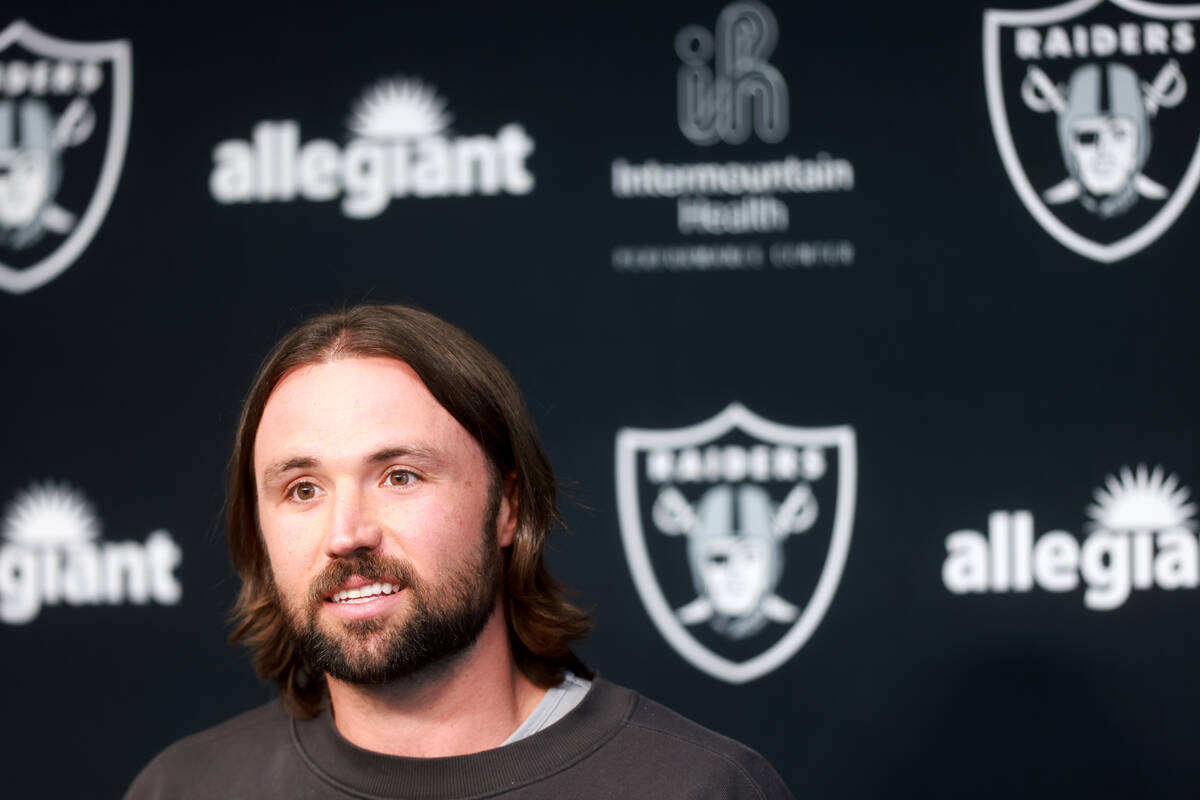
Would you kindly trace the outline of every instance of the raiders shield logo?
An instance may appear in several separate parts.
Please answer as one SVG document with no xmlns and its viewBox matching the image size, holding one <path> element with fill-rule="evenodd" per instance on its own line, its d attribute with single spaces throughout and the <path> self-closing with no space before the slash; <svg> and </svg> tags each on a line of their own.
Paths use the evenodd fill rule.
<svg viewBox="0 0 1200 800">
<path fill-rule="evenodd" d="M 988 10 L 984 19 L 984 59 L 987 99 L 993 130 L 1004 166 L 1021 200 L 1041 226 L 1065 246 L 1086 257 L 1108 264 L 1129 256 L 1151 244 L 1173 224 L 1187 206 L 1200 179 L 1200 114 L 1192 96 L 1200 62 L 1196 56 L 1196 20 L 1200 18 L 1200 5 L 1164 5 L 1136 0 L 1078 0 L 1056 7 L 1033 10 Z"/>
<path fill-rule="evenodd" d="M 131 52 L 126 41 L 79 43 L 52 37 L 19 20 L 0 32 L 0 289 L 13 293 L 28 292 L 53 279 L 74 262 L 89 244 L 107 212 L 119 178 L 126 149 L 131 111 Z"/>
<path fill-rule="evenodd" d="M 850 543 L 854 511 L 856 476 L 855 436 L 852 427 L 798 428 L 768 422 L 736 402 L 705 423 L 674 430 L 622 429 L 616 440 L 616 478 L 622 539 L 636 588 L 660 634 L 690 663 L 714 677 L 736 684 L 754 680 L 781 666 L 809 640 L 830 605 L 840 579 Z"/>
</svg>

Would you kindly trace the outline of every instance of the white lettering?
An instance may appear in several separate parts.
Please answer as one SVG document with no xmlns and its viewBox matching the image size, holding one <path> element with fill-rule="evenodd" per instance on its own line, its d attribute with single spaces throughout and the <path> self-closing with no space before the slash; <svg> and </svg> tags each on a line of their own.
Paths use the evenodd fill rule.
<svg viewBox="0 0 1200 800">
<path fill-rule="evenodd" d="M 1117 51 L 1119 44 L 1119 40 L 1116 32 L 1111 26 L 1100 24 L 1091 26 L 1091 44 L 1093 54 L 1098 57 L 1105 57 L 1111 55 Z"/>
<path fill-rule="evenodd" d="M 1015 32 L 1015 51 L 1018 58 L 1025 60 L 1039 59 L 1041 36 L 1037 30 L 1030 28 L 1018 28 Z"/>
<path fill-rule="evenodd" d="M 1032 513 L 1025 511 L 997 511 L 989 514 L 987 535 L 975 530 L 959 530 L 948 535 L 941 579 L 948 590 L 955 594 L 1021 592 L 1038 589 L 1058 593 L 1073 591 L 1084 584 L 1083 603 L 1089 609 L 1107 611 L 1123 606 L 1134 590 L 1197 588 L 1200 584 L 1200 539 L 1189 529 L 1121 531 L 1095 530 L 1081 542 L 1071 533 L 1059 530 L 1049 531 L 1035 539 Z"/>
<path fill-rule="evenodd" d="M 1141 53 L 1141 28 L 1135 23 L 1123 23 L 1118 26 L 1121 52 L 1127 55 L 1137 55 Z"/>
<path fill-rule="evenodd" d="M 329 140 L 318 139 L 310 142 L 300 149 L 296 171 L 300 194 L 307 200 L 320 202 L 334 199 L 338 193 L 337 177 L 339 170 L 340 153 L 336 143 Z M 255 199 L 265 202 L 271 198 L 264 194 Z"/>
<path fill-rule="evenodd" d="M 75 606 L 94 604 L 100 602 L 102 581 L 100 557 L 97 547 L 91 543 L 68 546 L 66 553 L 66 565 L 64 569 L 64 599 L 67 604 Z"/>
<path fill-rule="evenodd" d="M 166 530 L 158 530 L 150 534 L 145 541 L 91 542 L 63 545 L 34 546 L 10 542 L 0 546 L 0 623 L 25 624 L 31 622 L 44 606 L 64 604 L 72 606 L 138 604 L 153 602 L 164 605 L 176 605 L 182 597 L 182 587 L 175 573 L 182 559 L 182 550 Z"/>
<path fill-rule="evenodd" d="M 1043 51 L 1046 58 L 1056 58 L 1069 57 L 1073 55 L 1070 39 L 1063 28 L 1056 26 L 1046 30 L 1045 41 Z"/>
<path fill-rule="evenodd" d="M 1087 57 L 1089 50 L 1088 32 L 1086 27 L 1078 25 L 1073 27 L 1072 32 L 1072 39 L 1075 50 L 1075 54 L 1079 57 Z"/>
<path fill-rule="evenodd" d="M 754 445 L 747 447 L 731 444 L 726 446 L 711 445 L 703 449 L 691 447 L 675 451 L 667 449 L 654 450 L 647 455 L 646 476 L 651 483 L 740 482 L 745 480 L 793 482 L 800 477 L 802 458 L 799 449 L 784 446 Z"/>
<path fill-rule="evenodd" d="M 37 580 L 36 553 L 29 549 L 11 545 L 0 547 L 0 621 L 11 624 L 25 624 L 35 618 L 41 608 L 41 597 Z"/>
<path fill-rule="evenodd" d="M 1143 47 L 1146 54 L 1170 54 L 1169 33 L 1167 26 L 1160 23 L 1147 23 L 1144 28 L 1144 34 Z"/>
<path fill-rule="evenodd" d="M 55 95 L 92 94 L 104 84 L 104 73 L 101 67 L 93 62 L 55 61 L 41 60 L 30 62 L 20 60 L 0 61 L 0 94 L 11 96 L 26 94 L 33 96 Z"/>
<path fill-rule="evenodd" d="M 1132 535 L 1132 585 L 1134 589 L 1143 590 L 1152 588 L 1154 584 L 1153 571 L 1154 544 L 1153 535 L 1150 531 L 1135 531 Z"/>
<path fill-rule="evenodd" d="M 812 159 L 802 159 L 790 155 L 779 161 L 752 163 L 727 162 L 723 163 L 663 164 L 653 160 L 634 165 L 623 159 L 615 159 L 611 165 L 611 189 L 614 196 L 620 198 L 649 197 L 668 197 L 792 193 L 809 193 L 853 190 L 855 181 L 854 168 L 848 160 L 834 158 L 827 153 L 819 153 Z"/>
<path fill-rule="evenodd" d="M 957 594 L 988 592 L 987 541 L 980 532 L 969 530 L 953 532 L 947 537 L 946 546 L 948 556 L 943 565 L 942 575 L 944 584 L 950 591 Z"/>
<path fill-rule="evenodd" d="M 1160 550 L 1154 564 L 1155 581 L 1162 589 L 1171 590 L 1182 588 L 1195 589 L 1200 583 L 1200 548 L 1195 537 L 1187 529 L 1177 528 L 1162 532 L 1158 537 Z"/>
<path fill-rule="evenodd" d="M 526 133 L 522 125 L 510 124 L 503 127 L 498 134 L 502 167 L 503 184 L 505 191 L 515 195 L 529 194 L 534 186 L 534 177 L 526 168 L 525 159 L 533 152 L 534 142 Z"/>
<path fill-rule="evenodd" d="M 166 530 L 157 530 L 150 534 L 146 540 L 147 568 L 150 586 L 150 593 L 155 602 L 165 605 L 173 605 L 178 603 L 182 597 L 182 586 L 174 573 L 182 560 L 182 551 Z"/>
<path fill-rule="evenodd" d="M 254 182 L 253 173 L 254 155 L 249 143 L 240 141 L 228 141 L 220 144 L 214 149 L 214 160 L 216 164 L 209 181 L 210 191 L 217 201 L 225 204 L 251 201 L 254 197 Z"/>
<path fill-rule="evenodd" d="M 360 139 L 351 142 L 347 147 L 344 154 L 342 179 L 346 192 L 342 205 L 343 212 L 349 217 L 359 219 L 377 216 L 390 202 L 390 190 L 385 169 L 385 150 L 379 145 L 370 141 Z"/>
<path fill-rule="evenodd" d="M 382 214 L 392 199 L 407 196 L 428 197 L 508 194 L 519 195 L 530 193 L 536 181 L 525 164 L 535 145 L 520 124 L 505 125 L 494 137 L 482 136 L 447 138 L 434 136 L 412 141 L 387 142 L 364 138 L 353 139 L 343 148 L 331 140 L 317 139 L 300 145 L 299 125 L 295 121 L 261 122 L 253 128 L 250 140 L 230 140 L 218 144 L 213 153 L 214 166 L 209 181 L 210 194 L 219 202 L 290 202 L 298 196 L 315 203 L 342 197 L 341 209 L 348 218 L 367 219 Z"/>
<path fill-rule="evenodd" d="M 680 198 L 677 202 L 677 224 L 681 234 L 729 234 L 781 232 L 788 230 L 789 218 L 787 206 L 781 201 L 772 196 L 749 196 L 728 202 L 714 201 L 704 198 Z"/>
<path fill-rule="evenodd" d="M 1080 572 L 1088 587 L 1084 593 L 1084 603 L 1089 608 L 1099 610 L 1111 610 L 1123 604 L 1129 596 L 1131 587 L 1130 564 L 1130 538 L 1127 534 L 1104 531 L 1099 531 L 1086 538 L 1081 549 Z"/>
<path fill-rule="evenodd" d="M 1033 562 L 1035 578 L 1038 586 L 1048 591 L 1057 592 L 1073 591 L 1078 585 L 1079 544 L 1072 535 L 1064 531 L 1050 531 L 1040 537 L 1035 546 Z"/>
<path fill-rule="evenodd" d="M 1175 23 L 1172 29 L 1172 42 L 1175 52 L 1183 54 L 1191 53 L 1195 48 L 1195 38 L 1193 25 L 1190 22 L 1183 21 Z"/>
<path fill-rule="evenodd" d="M 1127 22 L 1115 26 L 1101 24 L 1072 26 L 1070 31 L 1060 26 L 1051 26 L 1043 30 L 1028 27 L 1018 28 L 1014 31 L 1013 48 L 1016 57 L 1025 61 L 1052 59 L 1107 57 L 1119 53 L 1125 56 L 1137 56 L 1142 54 L 1163 55 L 1172 53 L 1187 54 L 1195 50 L 1195 35 L 1193 23 L 1186 21 L 1175 22 L 1170 28 L 1160 22 L 1148 21 L 1143 23 Z"/>
</svg>

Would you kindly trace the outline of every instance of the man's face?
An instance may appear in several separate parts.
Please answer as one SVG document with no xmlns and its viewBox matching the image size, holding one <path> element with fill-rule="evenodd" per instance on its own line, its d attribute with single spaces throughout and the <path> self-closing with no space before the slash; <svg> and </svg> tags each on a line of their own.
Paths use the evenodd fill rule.
<svg viewBox="0 0 1200 800">
<path fill-rule="evenodd" d="M 379 683 L 419 672 L 467 649 L 493 617 L 499 583 L 499 548 L 511 543 L 516 521 L 509 501 L 493 484 L 492 471 L 480 446 L 429 392 L 409 366 L 392 358 L 349 358 L 301 367 L 286 375 L 269 397 L 256 435 L 254 457 L 259 519 L 279 598 L 291 626 L 314 666 L 351 683 Z"/>
<path fill-rule="evenodd" d="M 1124 116 L 1099 115 L 1076 120 L 1071 126 L 1070 152 L 1077 163 L 1080 181 L 1091 194 L 1097 196 L 1111 195 L 1123 189 L 1133 177 L 1137 164 L 1138 142 L 1138 130 L 1133 120 Z"/>
</svg>

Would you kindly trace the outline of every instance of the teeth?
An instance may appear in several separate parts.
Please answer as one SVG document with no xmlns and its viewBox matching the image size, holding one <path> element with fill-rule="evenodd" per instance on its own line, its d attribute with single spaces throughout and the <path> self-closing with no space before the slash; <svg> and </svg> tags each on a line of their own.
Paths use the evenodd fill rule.
<svg viewBox="0 0 1200 800">
<path fill-rule="evenodd" d="M 375 597 L 388 595 L 400 591 L 400 586 L 389 583 L 375 583 L 352 589 L 339 591 L 329 599 L 333 602 L 340 603 L 356 601 L 364 602 Z"/>
</svg>

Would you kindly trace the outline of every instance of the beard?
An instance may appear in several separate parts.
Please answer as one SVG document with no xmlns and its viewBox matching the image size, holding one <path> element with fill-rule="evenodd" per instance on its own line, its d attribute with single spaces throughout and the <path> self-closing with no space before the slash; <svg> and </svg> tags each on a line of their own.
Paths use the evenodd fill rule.
<svg viewBox="0 0 1200 800">
<path fill-rule="evenodd" d="M 431 677 L 452 666 L 455 660 L 474 644 L 493 612 L 500 585 L 501 556 L 494 536 L 499 497 L 496 490 L 494 501 L 490 491 L 481 545 L 472 558 L 466 558 L 434 583 L 424 581 L 406 561 L 369 552 L 332 562 L 311 582 L 302 611 L 278 598 L 294 642 L 315 676 L 324 673 L 350 684 L 380 685 L 418 677 Z M 327 596 L 354 575 L 373 581 L 387 581 L 404 588 L 406 608 L 399 619 L 374 618 L 340 622 L 332 630 L 320 622 L 320 612 Z"/>
</svg>

